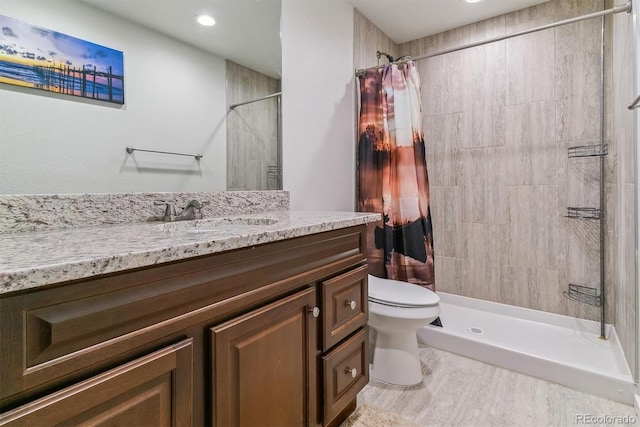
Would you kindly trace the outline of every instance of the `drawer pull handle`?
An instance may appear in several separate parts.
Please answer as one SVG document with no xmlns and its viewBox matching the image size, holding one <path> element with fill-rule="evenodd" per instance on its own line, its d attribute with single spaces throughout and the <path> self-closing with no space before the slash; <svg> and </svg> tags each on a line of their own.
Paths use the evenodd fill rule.
<svg viewBox="0 0 640 427">
<path fill-rule="evenodd" d="M 320 313 L 320 308 L 316 306 L 311 309 L 309 309 L 309 313 L 310 311 L 315 319 L 316 318 L 319 317 Z"/>
<path fill-rule="evenodd" d="M 357 304 L 355 300 L 346 300 L 345 303 L 345 305 L 350 307 L 353 310 L 355 310 L 357 306 Z"/>
<path fill-rule="evenodd" d="M 348 366 L 345 370 L 345 373 L 349 375 L 353 378 L 355 378 L 356 377 L 358 373 L 356 368 L 349 369 Z"/>
</svg>

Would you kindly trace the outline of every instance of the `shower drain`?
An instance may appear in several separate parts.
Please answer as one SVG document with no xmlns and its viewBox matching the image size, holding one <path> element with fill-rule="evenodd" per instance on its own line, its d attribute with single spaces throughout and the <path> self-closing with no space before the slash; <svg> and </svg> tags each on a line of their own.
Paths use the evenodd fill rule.
<svg viewBox="0 0 640 427">
<path fill-rule="evenodd" d="M 483 330 L 479 328 L 475 327 L 470 327 L 472 328 L 467 329 L 471 332 L 475 334 L 482 334 L 483 332 Z"/>
</svg>

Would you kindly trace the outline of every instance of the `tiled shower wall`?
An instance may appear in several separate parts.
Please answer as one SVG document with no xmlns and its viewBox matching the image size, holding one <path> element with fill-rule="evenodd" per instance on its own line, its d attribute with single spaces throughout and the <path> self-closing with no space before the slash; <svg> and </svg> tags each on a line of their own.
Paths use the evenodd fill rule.
<svg viewBox="0 0 640 427">
<path fill-rule="evenodd" d="M 383 32 L 356 9 L 354 12 L 354 66 L 356 69 L 370 67 L 386 63 L 388 58 L 384 57 L 377 59 L 376 52 L 379 51 L 387 53 L 395 58 L 399 57 L 400 53 L 398 45 Z"/>
<path fill-rule="evenodd" d="M 567 149 L 572 146 L 600 143 L 600 19 L 595 19 L 422 60 L 417 62 L 422 80 L 423 116 L 432 201 L 437 290 L 461 295 L 595 320 L 599 320 L 599 309 L 569 300 L 563 296 L 569 283 L 599 287 L 599 222 L 591 220 L 573 220 L 565 218 L 567 206 L 599 207 L 599 159 L 567 159 Z M 593 12 L 603 8 L 602 1 L 582 0 L 554 1 L 399 45 L 398 54 L 416 56 Z M 373 37 L 367 37 L 362 28 L 373 25 L 357 13 L 355 35 L 356 67 L 374 64 L 357 63 L 361 52 L 375 52 Z M 614 286 L 607 286 L 607 315 L 609 323 L 613 322 Z M 606 182 L 611 182 L 616 164 L 613 158 L 607 158 Z M 611 144 L 610 118 L 607 114 L 606 139 Z M 607 220 L 607 229 L 613 231 L 612 220 Z M 606 99 L 611 86 L 607 80 Z M 609 254 L 609 272 L 613 260 Z"/>
<path fill-rule="evenodd" d="M 634 68 L 632 15 L 624 13 L 616 15 L 612 18 L 613 72 L 612 100 L 613 122 L 613 149 L 611 154 L 616 161 L 615 172 L 607 187 L 613 206 L 613 229 L 608 230 L 610 245 L 611 274 L 608 278 L 608 284 L 616 288 L 618 297 L 615 302 L 615 326 L 623 348 L 636 379 L 638 378 L 635 340 L 640 334 L 635 328 L 637 316 L 635 302 L 638 293 L 634 264 L 635 246 L 634 189 L 636 181 L 634 166 L 634 128 L 633 112 L 625 108 L 636 95 L 634 91 Z M 617 0 L 616 5 L 626 1 Z"/>
<path fill-rule="evenodd" d="M 276 97 L 254 103 L 241 106 L 227 112 L 227 190 L 274 190 L 281 189 L 281 182 L 275 174 L 267 173 L 270 166 L 277 166 L 279 153 L 277 129 L 278 111 Z M 280 81 L 235 63 L 227 59 L 226 64 L 227 88 L 227 104 L 229 105 L 259 98 L 280 91 Z"/>
</svg>

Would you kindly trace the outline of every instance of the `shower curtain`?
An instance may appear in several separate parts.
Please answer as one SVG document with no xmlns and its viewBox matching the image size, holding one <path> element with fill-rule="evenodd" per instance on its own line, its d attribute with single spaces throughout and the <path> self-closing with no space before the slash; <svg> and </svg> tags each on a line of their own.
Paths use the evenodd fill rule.
<svg viewBox="0 0 640 427">
<path fill-rule="evenodd" d="M 361 106 L 359 124 L 358 157 L 358 207 L 360 211 L 382 213 L 382 221 L 368 225 L 368 248 L 369 272 L 374 275 L 418 284 L 435 291 L 434 258 L 429 188 L 422 121 L 420 79 L 414 61 L 398 65 L 386 65 L 383 69 L 371 70 L 360 76 Z"/>
</svg>

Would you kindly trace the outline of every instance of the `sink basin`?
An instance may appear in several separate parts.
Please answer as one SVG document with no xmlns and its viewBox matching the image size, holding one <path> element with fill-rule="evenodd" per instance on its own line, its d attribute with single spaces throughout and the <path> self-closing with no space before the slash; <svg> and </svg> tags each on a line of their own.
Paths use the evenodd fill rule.
<svg viewBox="0 0 640 427">
<path fill-rule="evenodd" d="M 184 231 L 193 233 L 218 232 L 223 232 L 227 233 L 235 231 L 243 231 L 247 229 L 276 224 L 278 220 L 272 218 L 260 217 L 229 217 L 227 218 L 211 218 L 189 221 L 164 223 L 157 226 L 157 228 L 163 231 Z"/>
</svg>

